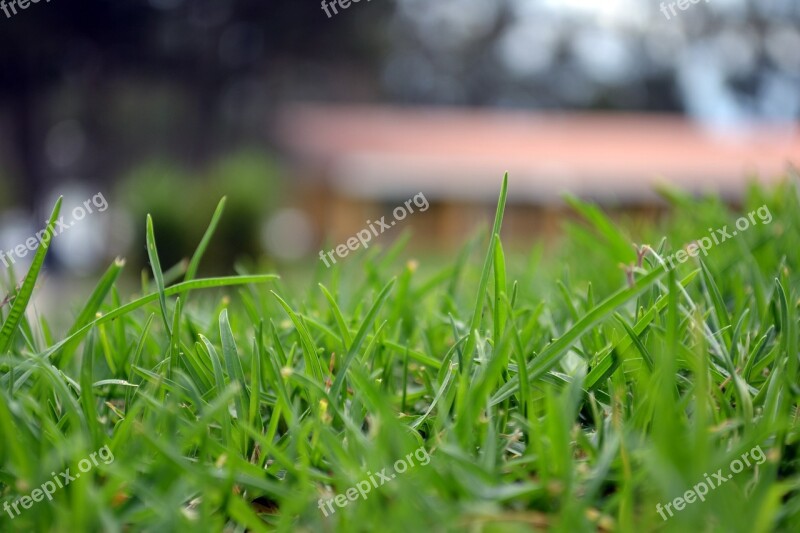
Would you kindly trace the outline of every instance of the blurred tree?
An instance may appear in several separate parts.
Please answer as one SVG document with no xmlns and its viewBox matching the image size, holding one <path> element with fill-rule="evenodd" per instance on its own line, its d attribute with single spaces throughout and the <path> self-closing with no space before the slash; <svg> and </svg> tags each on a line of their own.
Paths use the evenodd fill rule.
<svg viewBox="0 0 800 533">
<path fill-rule="evenodd" d="M 617 110 L 681 111 L 715 124 L 755 118 L 791 120 L 800 116 L 800 3 L 795 0 L 748 0 L 692 4 L 668 18 L 659 10 L 662 3 L 633 0 L 598 2 L 551 0 L 441 0 L 433 4 L 426 0 L 397 0 L 392 51 L 386 62 L 385 79 L 393 98 L 406 102 L 519 107 Z"/>
<path fill-rule="evenodd" d="M 38 2 L 8 18 L 0 11 L 0 114 L 7 117 L 14 143 L 10 150 L 21 201 L 33 208 L 54 173 L 44 157 L 45 138 L 52 121 L 64 115 L 80 120 L 93 161 L 81 161 L 72 169 L 72 174 L 110 175 L 121 169 L 114 167 L 151 154 L 139 154 L 123 141 L 128 124 L 111 124 L 115 82 L 137 89 L 141 97 L 136 104 L 161 95 L 155 88 L 169 85 L 187 105 L 187 114 L 162 117 L 143 126 L 151 132 L 169 134 L 171 143 L 163 144 L 157 134 L 145 150 L 174 150 L 176 146 L 186 146 L 186 153 L 158 153 L 203 164 L 219 152 L 247 140 L 265 141 L 264 133 L 271 103 L 280 98 L 326 98 L 326 87 L 344 89 L 337 66 L 347 64 L 356 72 L 372 72 L 375 79 L 379 68 L 374 43 L 381 33 L 364 24 L 365 10 L 355 10 L 333 22 L 327 18 L 317 3 L 255 0 L 96 0 L 90 3 Z M 387 13 L 387 6 L 376 3 L 370 14 Z M 183 122 L 176 130 L 164 127 L 172 119 Z M 133 111 L 135 117 L 149 117 L 147 108 Z M 138 129 L 136 142 L 148 135 Z M 352 31 L 357 23 L 363 31 Z"/>
<path fill-rule="evenodd" d="M 19 199 L 32 208 L 43 192 L 46 176 L 45 160 L 42 156 L 43 140 L 40 105 L 47 92 L 54 84 L 75 82 L 77 76 L 87 83 L 87 90 L 91 88 L 108 68 L 129 64 L 143 46 L 152 11 L 140 2 L 102 0 L 93 2 L 91 6 L 62 2 L 30 4 L 25 10 L 18 9 L 10 18 L 0 13 L 0 108 L 10 113 L 16 161 L 16 175 L 21 177 Z"/>
</svg>

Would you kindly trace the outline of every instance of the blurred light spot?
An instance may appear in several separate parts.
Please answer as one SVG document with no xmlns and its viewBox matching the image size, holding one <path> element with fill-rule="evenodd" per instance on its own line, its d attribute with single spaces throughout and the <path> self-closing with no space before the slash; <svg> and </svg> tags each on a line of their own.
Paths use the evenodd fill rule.
<svg viewBox="0 0 800 533">
<path fill-rule="evenodd" d="M 7 264 L 14 266 L 17 276 L 24 276 L 25 269 L 30 263 L 33 257 L 33 252 L 25 252 L 25 257 L 20 257 L 13 251 L 15 247 L 25 244 L 26 240 L 34 235 L 40 228 L 36 228 L 31 222 L 30 216 L 22 209 L 14 209 L 3 212 L 0 216 L 0 249 L 3 253 L 0 257 L 0 267 L 4 272 Z M 6 295 L 2 293 L 0 300 Z M 46 226 L 42 222 L 41 227 Z"/>
<path fill-rule="evenodd" d="M 518 76 L 528 76 L 542 72 L 550 68 L 553 63 L 560 33 L 560 29 L 552 25 L 529 23 L 517 23 L 503 34 L 498 43 L 498 54 L 503 64 L 514 74 Z"/>
<path fill-rule="evenodd" d="M 708 46 L 698 45 L 684 50 L 680 58 L 677 73 L 677 81 L 685 102 L 686 108 L 689 114 L 704 121 L 707 125 L 717 127 L 726 127 L 740 123 L 747 118 L 747 112 L 735 94 L 727 85 L 716 56 Z"/>
<path fill-rule="evenodd" d="M 108 223 L 108 213 L 113 207 L 110 203 L 104 212 L 99 212 L 97 207 L 90 202 L 88 209 L 84 202 L 91 199 L 99 191 L 93 191 L 83 186 L 74 184 L 58 187 L 64 197 L 62 205 L 61 213 L 66 229 L 59 228 L 52 242 L 51 253 L 73 274 L 87 274 L 99 268 L 105 256 L 106 234 Z M 54 194 L 50 202 L 42 207 L 43 212 L 49 212 L 55 202 Z M 45 225 L 43 220 L 40 227 Z"/>
<path fill-rule="evenodd" d="M 49 129 L 45 141 L 45 151 L 52 166 L 56 168 L 66 168 L 76 163 L 80 158 L 84 152 L 86 141 L 85 135 L 78 121 L 72 120 L 66 120 L 58 123 Z"/>
<path fill-rule="evenodd" d="M 413 20 L 418 39 L 437 49 L 456 50 L 486 37 L 495 26 L 501 7 L 500 3 L 481 0 L 439 0 L 432 2 L 425 0 L 400 0 L 399 5 L 400 12 L 406 17 Z"/>
<path fill-rule="evenodd" d="M 639 23 L 646 19 L 647 13 L 646 4 L 640 0 L 540 0 L 543 6 L 555 12 L 572 12 L 579 15 L 595 17 L 604 27 L 618 23 Z"/>
<path fill-rule="evenodd" d="M 313 228 L 306 214 L 299 209 L 282 209 L 274 214 L 267 222 L 262 232 L 262 237 L 265 247 L 270 254 L 281 259 L 288 260 L 298 259 L 310 253 L 314 236 Z"/>
<path fill-rule="evenodd" d="M 620 35 L 605 31 L 590 30 L 579 33 L 572 43 L 572 50 L 575 58 L 589 77 L 599 82 L 609 84 L 621 84 L 633 77 L 636 63 L 633 49 L 627 41 Z"/>
</svg>

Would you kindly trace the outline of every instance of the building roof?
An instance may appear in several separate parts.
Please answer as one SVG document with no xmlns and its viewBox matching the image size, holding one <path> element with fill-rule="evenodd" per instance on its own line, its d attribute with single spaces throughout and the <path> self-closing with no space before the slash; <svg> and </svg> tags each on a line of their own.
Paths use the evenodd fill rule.
<svg viewBox="0 0 800 533">
<path fill-rule="evenodd" d="M 800 162 L 800 136 L 797 124 L 752 126 L 726 130 L 713 130 L 676 116 L 637 114 L 567 114 L 524 111 L 315 105 L 291 105 L 282 111 L 277 132 L 279 140 L 298 163 L 312 166 L 334 190 L 348 196 L 387 200 L 423 190 L 428 198 L 479 200 L 495 199 L 502 173 L 510 171 L 510 200 L 537 203 L 555 202 L 566 192 L 603 202 L 636 203 L 654 200 L 654 186 L 669 184 L 691 192 L 716 193 L 730 200 L 739 198 L 749 180 L 773 181 L 786 172 L 787 164 Z"/>
</svg>

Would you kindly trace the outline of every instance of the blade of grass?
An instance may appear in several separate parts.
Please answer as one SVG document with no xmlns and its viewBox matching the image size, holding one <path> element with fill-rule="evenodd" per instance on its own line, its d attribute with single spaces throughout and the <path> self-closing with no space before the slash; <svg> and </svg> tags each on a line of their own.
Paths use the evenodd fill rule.
<svg viewBox="0 0 800 533">
<path fill-rule="evenodd" d="M 627 350 L 633 341 L 627 335 L 612 348 L 604 358 L 597 362 L 590 372 L 586 379 L 586 385 L 588 390 L 594 390 L 600 386 L 616 369 L 621 362 L 618 356 L 618 352 L 623 352 Z M 645 313 L 633 327 L 633 331 L 638 335 L 642 334 L 659 313 L 665 309 L 668 303 L 667 295 L 661 295 L 649 310 Z M 681 280 L 681 284 L 684 288 L 690 284 L 699 273 L 699 269 L 692 272 Z"/>
<path fill-rule="evenodd" d="M 165 328 L 171 337 L 171 328 L 169 322 L 169 317 L 166 304 L 165 286 L 155 241 L 152 217 L 148 213 L 147 218 L 146 235 L 148 256 L 158 292 L 158 297 Z"/>
<path fill-rule="evenodd" d="M 634 286 L 621 289 L 589 311 L 564 334 L 545 348 L 539 355 L 528 364 L 528 375 L 530 380 L 534 380 L 540 377 L 556 364 L 561 356 L 587 331 L 598 322 L 602 320 L 615 309 L 638 295 L 662 277 L 666 271 L 662 268 L 657 268 L 639 279 Z M 490 404 L 495 405 L 516 393 L 519 389 L 519 377 L 515 376 L 495 393 L 491 400 Z"/>
<path fill-rule="evenodd" d="M 188 290 L 216 288 L 254 283 L 262 283 L 280 278 L 276 275 L 267 274 L 265 275 L 237 276 L 213 278 L 207 278 L 185 282 L 166 288 L 164 294 L 170 296 L 183 293 Z M 115 309 L 91 322 L 73 334 L 43 352 L 43 356 L 50 357 L 68 343 L 81 338 L 92 328 L 98 325 L 106 323 L 159 299 L 160 293 L 154 292 Z"/>
<path fill-rule="evenodd" d="M 336 399 L 344 382 L 348 368 L 357 354 L 369 330 L 386 300 L 395 282 L 394 277 L 381 291 L 358 331 L 341 366 L 331 389 L 331 397 Z"/>
<path fill-rule="evenodd" d="M 319 286 L 328 302 L 333 313 L 342 337 L 343 348 L 346 353 L 348 351 L 352 341 L 350 333 L 340 309 L 336 301 L 326 287 L 320 283 Z"/>
<path fill-rule="evenodd" d="M 227 309 L 224 309 L 220 315 L 219 320 L 219 325 L 222 348 L 224 358 L 229 377 L 231 381 L 237 383 L 240 389 L 235 401 L 238 420 L 244 423 L 248 420 L 248 416 L 250 401 L 245 378 L 241 362 L 235 342 L 233 333 L 229 321 Z M 246 453 L 246 445 L 247 439 L 243 432 L 242 439 L 243 453 Z"/>
<path fill-rule="evenodd" d="M 500 234 L 508 191 L 508 173 L 504 175 L 489 244 L 483 266 L 473 309 L 466 343 L 463 352 L 464 366 L 461 370 L 463 374 L 468 375 L 477 340 L 473 333 L 480 327 L 484 300 L 485 300 L 488 283 L 494 259 L 496 238 Z"/>
<path fill-rule="evenodd" d="M 184 280 L 189 281 L 195 279 L 199 266 L 203 256 L 223 214 L 226 201 L 226 197 L 223 197 L 217 206 L 210 223 L 189 263 Z M 187 292 L 186 298 L 189 297 Z"/>
<path fill-rule="evenodd" d="M 19 324 L 23 317 L 33 292 L 34 287 L 53 237 L 53 226 L 58 218 L 63 198 L 59 197 L 55 204 L 39 246 L 36 252 L 28 273 L 20 289 L 16 295 L 12 307 L 0 332 L 0 355 L 8 352 Z"/>
<path fill-rule="evenodd" d="M 505 257 L 499 235 L 495 234 L 495 241 L 494 262 L 495 284 L 495 290 L 494 313 L 493 336 L 494 346 L 498 346 L 500 342 L 500 337 L 505 330 L 505 326 L 507 317 L 507 308 L 502 301 L 506 294 L 507 290 Z"/>
<path fill-rule="evenodd" d="M 307 370 L 317 380 L 322 381 L 324 375 L 315 344 L 313 339 L 306 325 L 300 316 L 289 305 L 286 301 L 273 291 L 272 293 L 289 316 L 300 338 Z"/>
</svg>

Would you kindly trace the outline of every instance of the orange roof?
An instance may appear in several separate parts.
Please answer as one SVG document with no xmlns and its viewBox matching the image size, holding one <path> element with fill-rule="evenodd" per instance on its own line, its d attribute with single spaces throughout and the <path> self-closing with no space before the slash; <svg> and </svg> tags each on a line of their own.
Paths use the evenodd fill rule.
<svg viewBox="0 0 800 533">
<path fill-rule="evenodd" d="M 278 130 L 279 141 L 301 162 L 319 166 L 327 180 L 343 194 L 361 197 L 389 198 L 423 190 L 428 198 L 442 197 L 482 200 L 495 197 L 502 172 L 510 171 L 510 199 L 533 202 L 551 202 L 566 191 L 603 201 L 639 201 L 654 198 L 653 186 L 666 182 L 692 192 L 715 192 L 727 198 L 738 198 L 749 179 L 772 180 L 785 172 L 787 163 L 800 163 L 800 138 L 796 123 L 782 126 L 761 124 L 724 132 L 711 130 L 676 116 L 636 114 L 569 114 L 514 111 L 347 106 L 295 105 L 283 109 Z"/>
</svg>

